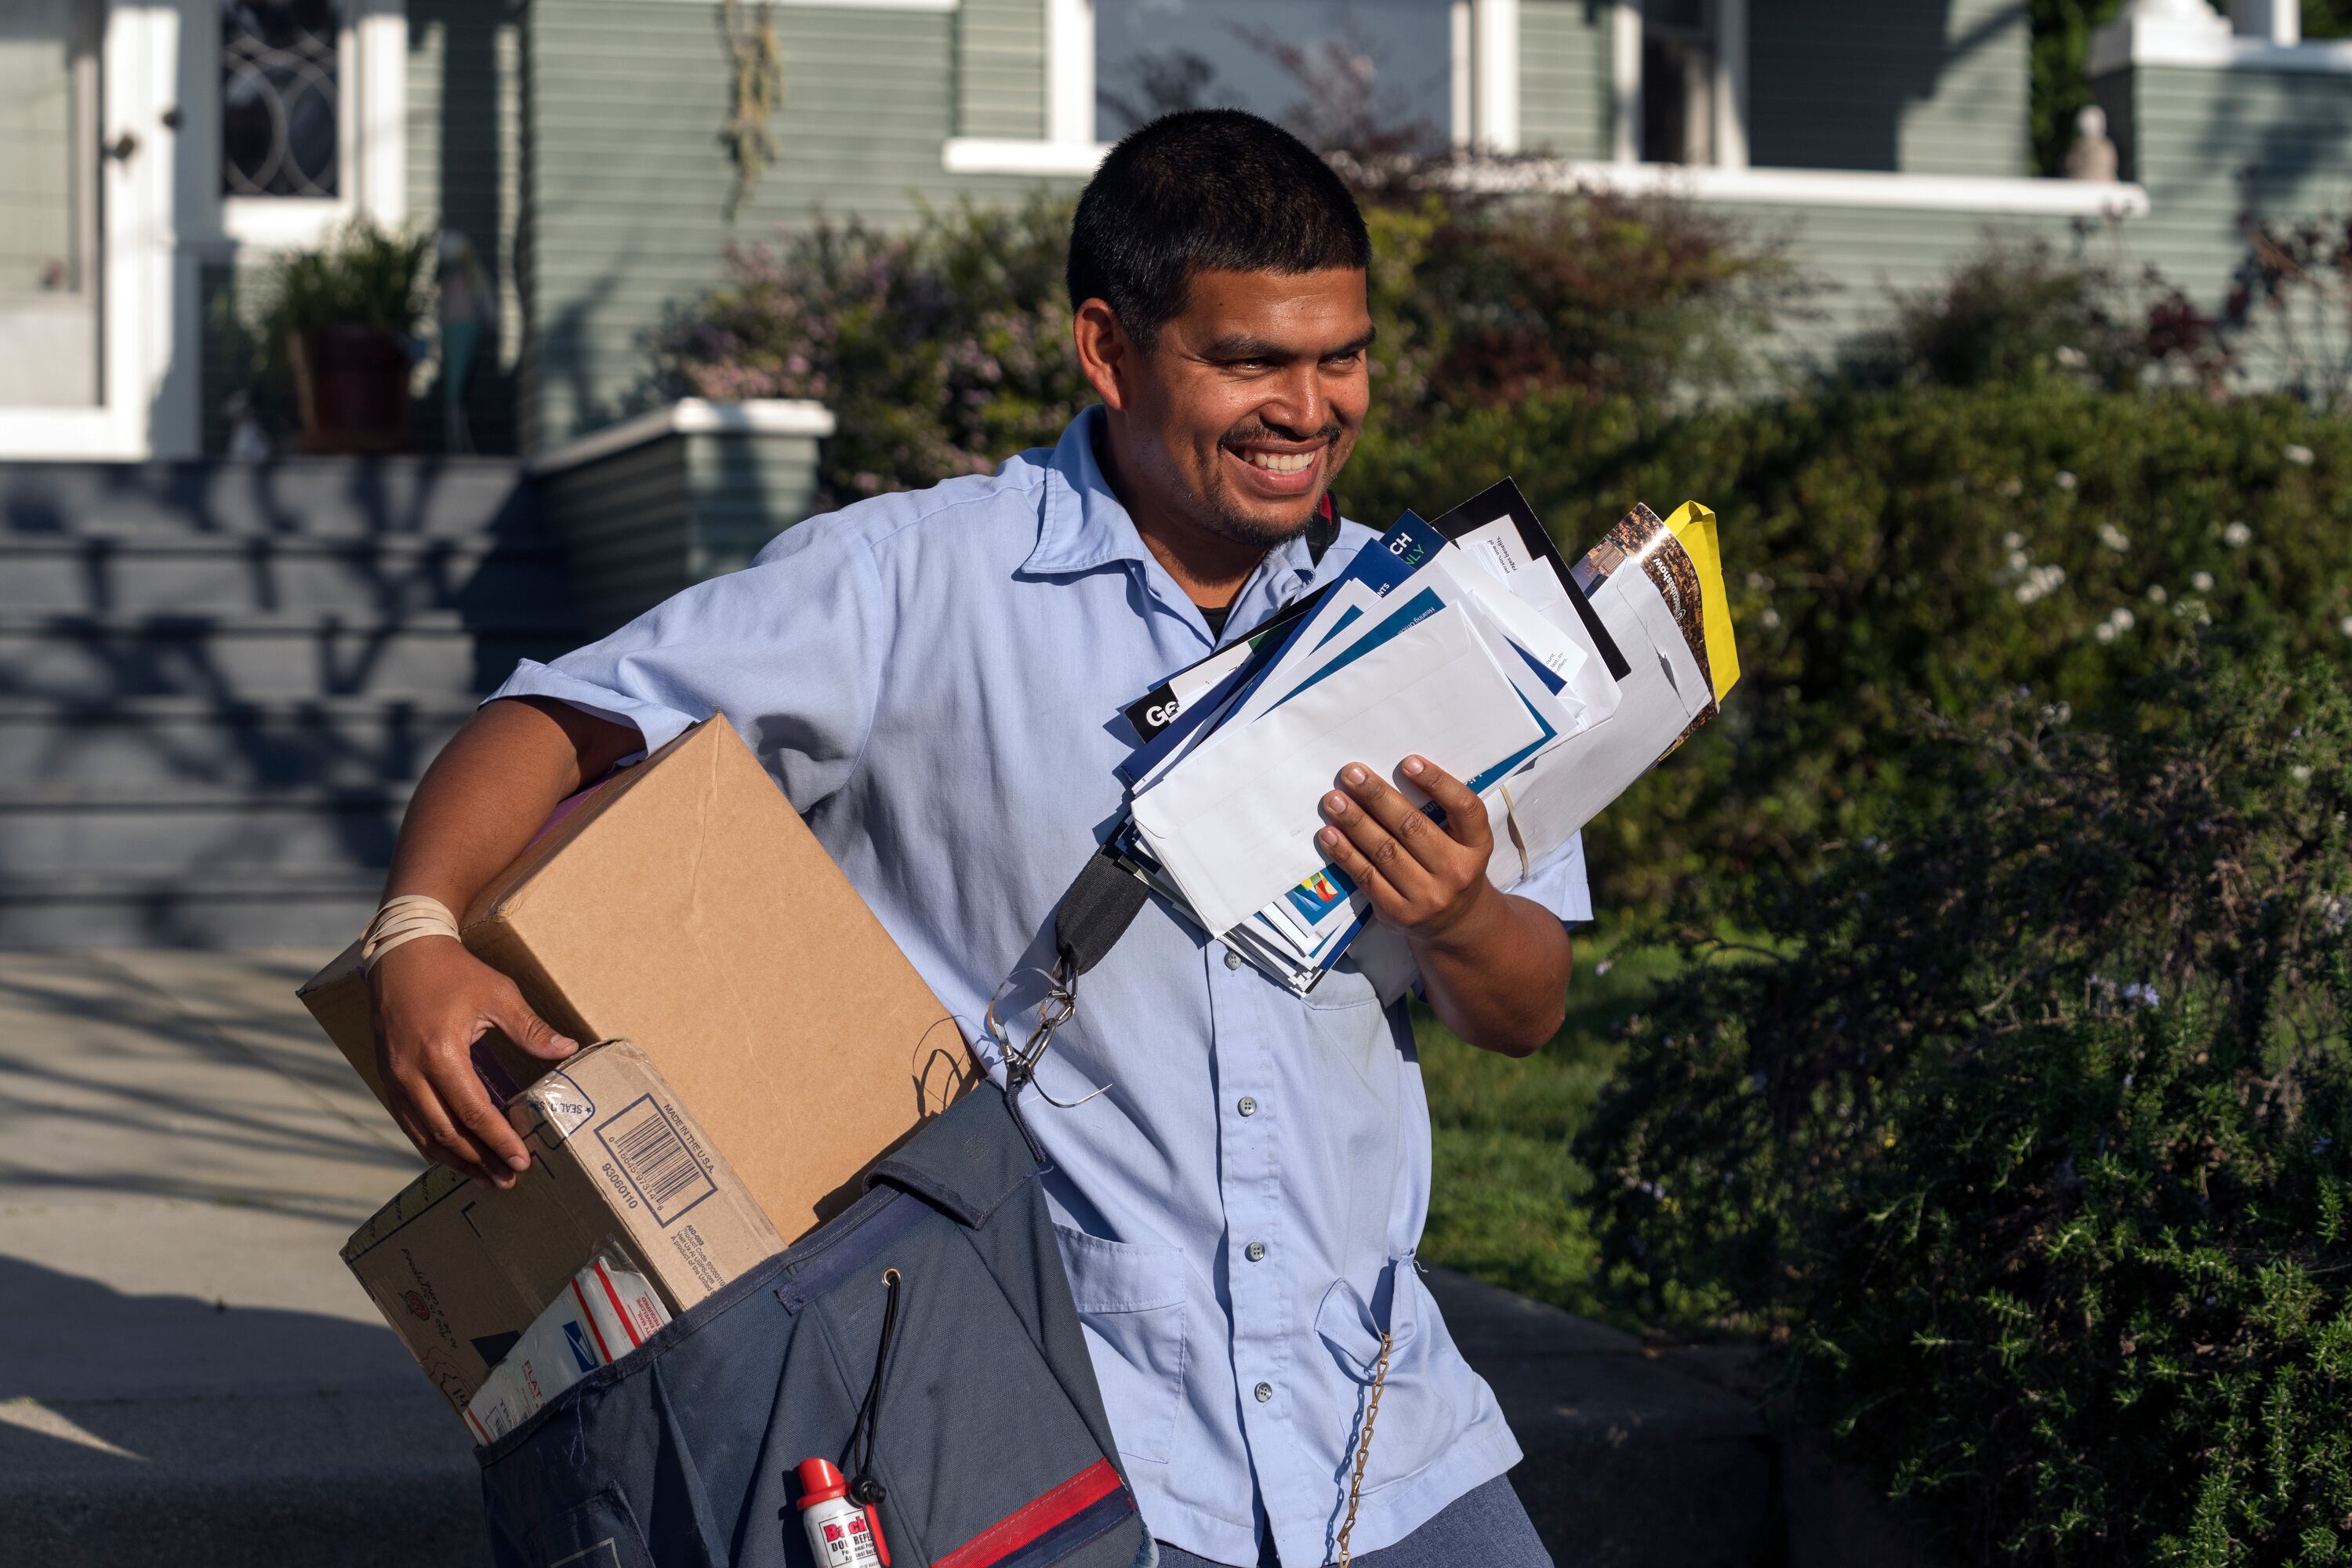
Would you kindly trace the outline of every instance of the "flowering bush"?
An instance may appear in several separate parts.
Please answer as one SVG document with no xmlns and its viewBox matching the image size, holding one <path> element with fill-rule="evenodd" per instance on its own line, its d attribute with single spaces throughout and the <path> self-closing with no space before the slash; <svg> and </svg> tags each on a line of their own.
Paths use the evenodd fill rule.
<svg viewBox="0 0 2352 1568">
<path fill-rule="evenodd" d="M 1733 919 L 1766 936 L 1754 946 L 1685 938 L 1686 969 L 1644 1011 L 1578 1153 L 1598 1175 L 1595 1226 L 1612 1281 L 1649 1317 L 1778 1332 L 1798 1407 L 1843 1436 L 1895 1491 L 1918 1499 L 1972 1561 L 2076 1564 L 2337 1563 L 2352 1547 L 2352 710 L 2337 667 L 2235 662 L 2212 648 L 2187 655 L 2145 688 L 2126 723 L 2102 734 L 2024 702 L 1931 731 L 1906 763 L 1936 802 L 1832 854 L 1813 879 L 1759 879 L 1735 900 Z"/>
<path fill-rule="evenodd" d="M 776 245 L 730 249 L 723 286 L 673 313 L 655 338 L 652 393 L 719 398 L 807 397 L 828 403 L 839 420 L 823 458 L 824 499 L 832 504 L 991 469 L 1016 450 L 1054 440 L 1068 419 L 1093 399 L 1069 350 L 1071 319 L 1063 278 L 1069 218 L 1067 205 L 1042 201 L 1011 211 L 968 206 L 932 215 L 908 234 L 824 224 Z M 1376 252 L 1372 305 L 1380 339 L 1373 356 L 1379 417 L 1401 432 L 1432 428 L 1463 408 L 1507 405 L 1532 390 L 1656 397 L 1722 380 L 1791 287 L 1786 268 L 1726 221 L 1680 205 L 1590 195 L 1529 204 L 1407 192 L 1367 198 Z"/>
<path fill-rule="evenodd" d="M 660 390 L 719 399 L 780 397 L 823 400 L 836 413 L 839 433 L 824 445 L 822 488 L 832 505 L 992 468 L 1012 452 L 1051 441 L 1092 396 L 1069 352 L 1070 317 L 1062 279 L 1068 226 L 1067 208 L 1040 202 L 1008 211 L 969 206 L 932 216 L 908 234 L 826 223 L 776 247 L 749 245 L 728 251 L 725 284 L 669 319 L 653 343 Z"/>
</svg>

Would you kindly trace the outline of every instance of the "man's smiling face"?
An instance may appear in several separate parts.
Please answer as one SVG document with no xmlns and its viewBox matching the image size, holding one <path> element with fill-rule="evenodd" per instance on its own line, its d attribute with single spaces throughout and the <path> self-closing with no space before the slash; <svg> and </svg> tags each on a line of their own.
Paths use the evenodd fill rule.
<svg viewBox="0 0 2352 1568">
<path fill-rule="evenodd" d="M 1366 352 L 1373 336 L 1363 271 L 1337 268 L 1303 273 L 1206 270 L 1190 276 L 1182 311 L 1164 323 L 1125 381 L 1127 423 L 1135 439 L 1122 457 L 1134 480 L 1202 531 L 1238 543 L 1267 549 L 1303 531 L 1357 441 L 1370 400 Z"/>
</svg>

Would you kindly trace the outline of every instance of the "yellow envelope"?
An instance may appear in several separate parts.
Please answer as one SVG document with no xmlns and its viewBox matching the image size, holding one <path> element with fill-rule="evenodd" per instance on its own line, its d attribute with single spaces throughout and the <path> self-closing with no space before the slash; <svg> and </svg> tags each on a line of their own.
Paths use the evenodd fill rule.
<svg viewBox="0 0 2352 1568">
<path fill-rule="evenodd" d="M 1666 527 L 1681 543 L 1700 575 L 1704 637 L 1714 692 L 1718 703 L 1738 679 L 1739 668 L 1724 584 L 1716 516 L 1710 509 L 1695 501 L 1686 501 L 1666 520 Z"/>
</svg>

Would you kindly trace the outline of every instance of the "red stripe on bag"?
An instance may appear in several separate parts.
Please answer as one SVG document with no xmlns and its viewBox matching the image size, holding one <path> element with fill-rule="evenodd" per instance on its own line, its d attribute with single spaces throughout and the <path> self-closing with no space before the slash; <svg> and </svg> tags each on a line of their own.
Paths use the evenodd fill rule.
<svg viewBox="0 0 2352 1568">
<path fill-rule="evenodd" d="M 1107 1460 L 1100 1460 L 935 1562 L 934 1568 L 988 1568 L 1121 1488 L 1118 1473 Z"/>
</svg>

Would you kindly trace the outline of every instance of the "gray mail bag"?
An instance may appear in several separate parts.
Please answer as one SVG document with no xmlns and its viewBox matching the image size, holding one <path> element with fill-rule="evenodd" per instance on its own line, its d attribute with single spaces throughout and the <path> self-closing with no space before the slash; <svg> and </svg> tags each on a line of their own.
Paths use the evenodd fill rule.
<svg viewBox="0 0 2352 1568">
<path fill-rule="evenodd" d="M 500 1568 L 700 1568 L 812 1565 L 792 1472 L 804 1458 L 833 1459 L 875 1508 L 892 1568 L 1131 1568 L 1145 1548 L 1145 1533 L 1116 1452 L 1037 1179 L 1043 1161 L 1003 1092 L 985 1083 L 925 1127 L 870 1174 L 866 1193 L 837 1218 L 680 1316 L 635 1352 L 594 1372 L 479 1456 L 493 1549 Z"/>
</svg>

